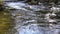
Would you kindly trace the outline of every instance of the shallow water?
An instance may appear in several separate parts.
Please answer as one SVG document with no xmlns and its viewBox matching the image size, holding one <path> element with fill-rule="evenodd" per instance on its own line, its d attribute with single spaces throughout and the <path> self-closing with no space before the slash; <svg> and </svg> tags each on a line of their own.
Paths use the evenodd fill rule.
<svg viewBox="0 0 60 34">
<path fill-rule="evenodd" d="M 16 34 L 60 34 L 60 29 L 59 26 L 60 26 L 60 19 L 58 17 L 60 17 L 60 14 L 57 13 L 60 12 L 60 10 L 59 10 L 60 8 L 59 7 L 54 7 L 54 6 L 50 8 L 48 6 L 44 6 L 43 4 L 42 5 L 30 5 L 28 3 L 23 3 L 23 2 L 6 2 L 6 4 L 5 5 L 7 9 L 9 9 L 12 16 L 11 17 L 14 19 L 14 22 L 16 24 L 14 28 L 17 30 L 17 33 Z M 57 17 L 57 15 L 59 16 Z M 50 17 L 52 17 L 50 18 Z M 12 8 L 13 8 L 13 9 Z M 52 19 L 51 19 L 52 18 Z M 58 19 L 57 19 L 58 18 Z"/>
</svg>

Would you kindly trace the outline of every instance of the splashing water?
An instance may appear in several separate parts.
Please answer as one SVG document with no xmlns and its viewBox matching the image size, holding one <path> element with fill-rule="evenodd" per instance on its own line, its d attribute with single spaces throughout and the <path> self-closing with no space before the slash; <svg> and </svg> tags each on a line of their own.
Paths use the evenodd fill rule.
<svg viewBox="0 0 60 34">
<path fill-rule="evenodd" d="M 60 32 L 60 31 L 59 31 L 60 29 L 55 29 L 60 27 L 57 27 L 57 24 L 47 24 L 47 23 L 53 23 L 53 22 L 57 22 L 58 23 L 58 21 L 59 19 L 51 19 L 50 16 L 53 16 L 53 17 L 58 16 L 55 14 L 54 14 L 59 12 L 59 8 L 56 7 L 48 8 L 48 6 L 47 7 L 43 5 L 30 5 L 26 3 L 22 3 L 22 2 L 12 2 L 12 3 L 10 2 L 10 3 L 6 3 L 5 6 L 7 6 L 10 7 L 8 8 L 9 9 L 9 8 L 13 8 L 17 10 L 11 10 L 12 18 L 14 18 L 15 21 L 14 22 L 15 22 L 15 24 L 16 24 L 14 28 L 16 28 L 17 29 L 18 34 L 60 34 L 58 32 Z M 41 28 L 41 24 L 43 24 Z M 46 26 L 45 23 L 48 25 Z M 52 12 L 52 13 L 49 13 L 49 12 Z M 44 13 L 45 11 L 46 13 Z M 38 25 L 38 24 L 40 24 Z M 58 11 L 58 12 L 57 11 Z M 43 16 L 43 17 L 42 17 Z M 39 22 L 38 22 L 39 21 Z M 39 26 L 40 25 L 40 26 Z"/>
</svg>

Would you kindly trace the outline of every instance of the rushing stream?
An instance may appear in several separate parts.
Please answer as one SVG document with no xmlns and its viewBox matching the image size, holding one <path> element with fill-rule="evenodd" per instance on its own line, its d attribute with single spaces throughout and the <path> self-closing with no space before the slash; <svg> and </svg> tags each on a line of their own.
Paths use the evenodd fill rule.
<svg viewBox="0 0 60 34">
<path fill-rule="evenodd" d="M 11 16 L 14 20 L 15 25 L 16 24 L 14 28 L 17 30 L 17 33 L 14 34 L 60 34 L 60 17 L 59 19 L 60 16 L 59 11 L 60 13 L 60 8 L 56 6 L 52 6 L 50 9 L 49 6 L 42 5 L 44 4 L 42 3 L 39 5 L 29 5 L 28 3 L 18 2 L 5 2 L 5 7 L 10 10 L 10 12 L 12 16 Z"/>
</svg>

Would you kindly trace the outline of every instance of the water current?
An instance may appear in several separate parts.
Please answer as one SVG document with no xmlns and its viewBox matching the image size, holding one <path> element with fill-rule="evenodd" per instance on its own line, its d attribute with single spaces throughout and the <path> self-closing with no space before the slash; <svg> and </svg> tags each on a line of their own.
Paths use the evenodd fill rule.
<svg viewBox="0 0 60 34">
<path fill-rule="evenodd" d="M 50 5 L 45 5 L 42 3 L 41 3 L 38 5 L 29 5 L 28 3 L 20 2 L 5 2 L 5 5 L 6 9 L 9 9 L 12 16 L 10 16 L 14 19 L 15 27 L 14 28 L 18 31 L 14 34 L 60 34 L 60 5 L 50 7 Z"/>
</svg>

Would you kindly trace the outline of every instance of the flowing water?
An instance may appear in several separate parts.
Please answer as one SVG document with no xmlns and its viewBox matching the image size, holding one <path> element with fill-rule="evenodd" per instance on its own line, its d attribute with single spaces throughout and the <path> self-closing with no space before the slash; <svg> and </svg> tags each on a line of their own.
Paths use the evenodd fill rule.
<svg viewBox="0 0 60 34">
<path fill-rule="evenodd" d="M 10 16 L 14 19 L 15 27 L 14 28 L 18 31 L 14 34 L 60 34 L 60 17 L 59 19 L 60 15 L 59 13 L 60 11 L 60 7 L 59 9 L 60 6 L 51 6 L 53 7 L 49 8 L 50 5 L 46 5 L 46 6 L 42 3 L 39 5 L 29 5 L 28 3 L 18 2 L 5 2 L 5 5 L 6 9 L 9 9 L 12 16 Z"/>
</svg>

